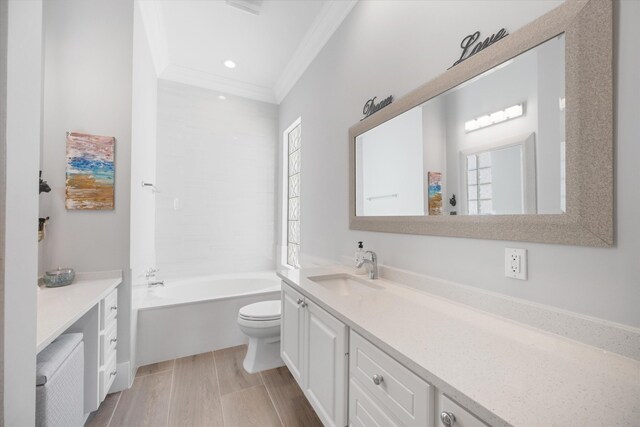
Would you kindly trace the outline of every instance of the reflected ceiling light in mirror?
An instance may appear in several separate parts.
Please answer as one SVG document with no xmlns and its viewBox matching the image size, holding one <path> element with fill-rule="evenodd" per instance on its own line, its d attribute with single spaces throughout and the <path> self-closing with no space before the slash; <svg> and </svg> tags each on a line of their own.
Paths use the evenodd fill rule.
<svg viewBox="0 0 640 427">
<path fill-rule="evenodd" d="M 518 104 L 508 108 L 467 121 L 464 126 L 467 133 L 516 118 L 521 117 L 524 113 L 524 104 Z"/>
<path fill-rule="evenodd" d="M 225 60 L 223 63 L 226 68 L 232 69 L 236 68 L 236 63 L 234 61 L 230 60 Z"/>
<path fill-rule="evenodd" d="M 226 96 L 222 95 L 219 95 L 218 98 L 219 99 L 224 101 L 225 99 L 226 101 Z"/>
</svg>

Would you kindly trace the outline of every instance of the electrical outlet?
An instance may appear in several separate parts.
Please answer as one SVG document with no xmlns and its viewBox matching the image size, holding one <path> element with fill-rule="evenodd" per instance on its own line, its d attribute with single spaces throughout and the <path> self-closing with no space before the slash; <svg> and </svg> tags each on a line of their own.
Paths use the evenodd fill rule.
<svg viewBox="0 0 640 427">
<path fill-rule="evenodd" d="M 521 249 L 505 248 L 505 276 L 511 278 L 523 280 L 527 280 L 527 249 Z"/>
</svg>

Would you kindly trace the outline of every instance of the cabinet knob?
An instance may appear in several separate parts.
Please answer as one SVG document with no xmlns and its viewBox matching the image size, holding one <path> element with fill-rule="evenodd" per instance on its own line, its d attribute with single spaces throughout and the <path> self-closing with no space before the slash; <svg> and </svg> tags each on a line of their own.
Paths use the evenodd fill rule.
<svg viewBox="0 0 640 427">
<path fill-rule="evenodd" d="M 117 308 L 117 304 L 116 306 L 111 306 L 110 308 L 112 311 L 117 310 L 118 306 Z"/>
<path fill-rule="evenodd" d="M 110 372 L 110 376 L 115 376 L 117 374 L 117 370 L 114 370 Z"/>
<path fill-rule="evenodd" d="M 109 341 L 112 343 L 116 343 L 117 342 L 117 338 L 114 338 Z"/>
<path fill-rule="evenodd" d="M 304 300 L 300 298 L 298 298 L 296 302 L 297 302 L 298 305 L 302 305 L 304 302 Z"/>
<path fill-rule="evenodd" d="M 440 414 L 440 418 L 443 424 L 447 427 L 453 427 L 455 423 L 456 419 L 453 413 L 444 411 Z"/>
<path fill-rule="evenodd" d="M 376 375 L 373 375 L 372 379 L 375 385 L 380 385 L 384 380 L 384 379 L 382 375 L 374 374 Z"/>
</svg>

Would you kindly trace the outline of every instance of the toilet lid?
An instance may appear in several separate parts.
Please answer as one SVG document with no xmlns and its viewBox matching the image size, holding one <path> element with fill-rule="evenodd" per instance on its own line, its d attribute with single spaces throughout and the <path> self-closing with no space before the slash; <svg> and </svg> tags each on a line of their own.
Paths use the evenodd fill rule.
<svg viewBox="0 0 640 427">
<path fill-rule="evenodd" d="M 266 301 L 255 303 L 242 307 L 239 311 L 239 316 L 244 319 L 251 320 L 270 320 L 279 319 L 281 314 L 281 300 L 272 300 L 270 301 Z"/>
</svg>

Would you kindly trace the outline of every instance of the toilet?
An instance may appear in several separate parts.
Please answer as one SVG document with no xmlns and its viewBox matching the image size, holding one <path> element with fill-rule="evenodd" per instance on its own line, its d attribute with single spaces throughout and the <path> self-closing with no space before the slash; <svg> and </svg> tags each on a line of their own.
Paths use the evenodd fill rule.
<svg viewBox="0 0 640 427">
<path fill-rule="evenodd" d="M 253 373 L 282 366 L 284 365 L 280 355 L 280 338 L 281 304 L 281 300 L 270 300 L 247 305 L 241 308 L 238 313 L 238 324 L 243 333 L 249 337 L 248 350 L 242 366 L 249 373 Z"/>
</svg>

